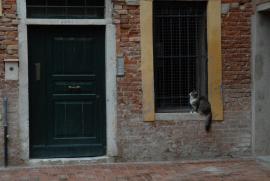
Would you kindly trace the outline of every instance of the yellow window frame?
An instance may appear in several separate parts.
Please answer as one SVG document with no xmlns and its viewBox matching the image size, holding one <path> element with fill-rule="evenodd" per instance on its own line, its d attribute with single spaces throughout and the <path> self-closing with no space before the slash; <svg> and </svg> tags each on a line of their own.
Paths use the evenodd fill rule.
<svg viewBox="0 0 270 181">
<path fill-rule="evenodd" d="M 0 0 L 0 16 L 2 16 L 2 0 Z"/>
<path fill-rule="evenodd" d="M 213 120 L 223 120 L 223 109 L 222 86 L 222 68 L 221 45 L 221 0 L 208 0 L 207 7 L 207 33 L 208 55 L 208 94 L 209 100 L 211 104 L 213 116 Z M 153 20 L 152 15 L 153 4 L 153 0 L 140 0 L 140 17 L 141 39 L 141 63 L 142 79 L 143 101 L 143 115 L 144 121 L 154 121 L 155 119 L 154 87 L 154 79 L 153 56 L 153 42 L 152 31 L 153 33 L 152 24 Z"/>
</svg>

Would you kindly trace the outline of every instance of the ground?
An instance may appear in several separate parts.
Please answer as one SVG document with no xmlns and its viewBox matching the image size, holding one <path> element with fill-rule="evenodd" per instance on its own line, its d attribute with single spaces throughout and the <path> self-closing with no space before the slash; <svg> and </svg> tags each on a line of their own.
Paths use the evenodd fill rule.
<svg viewBox="0 0 270 181">
<path fill-rule="evenodd" d="M 0 168 L 0 181 L 69 181 L 147 181 L 205 181 L 270 181 L 270 162 L 256 160 L 254 159 L 243 159 L 239 160 L 199 161 L 164 162 L 142 163 L 126 163 L 104 164 L 73 165 L 63 166 L 52 166 L 30 167 L 18 167 Z"/>
</svg>

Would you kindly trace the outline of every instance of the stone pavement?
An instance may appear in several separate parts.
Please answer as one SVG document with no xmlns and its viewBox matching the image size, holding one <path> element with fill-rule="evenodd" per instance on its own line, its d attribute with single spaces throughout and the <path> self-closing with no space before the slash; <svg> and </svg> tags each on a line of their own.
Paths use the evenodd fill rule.
<svg viewBox="0 0 270 181">
<path fill-rule="evenodd" d="M 26 167 L 0 168 L 0 181 L 77 181 L 270 181 L 270 163 L 259 161 L 249 159 L 251 160 L 234 160 L 212 161 L 169 162 L 136 163 L 126 163 L 104 164 L 73 165 L 59 166 Z"/>
</svg>

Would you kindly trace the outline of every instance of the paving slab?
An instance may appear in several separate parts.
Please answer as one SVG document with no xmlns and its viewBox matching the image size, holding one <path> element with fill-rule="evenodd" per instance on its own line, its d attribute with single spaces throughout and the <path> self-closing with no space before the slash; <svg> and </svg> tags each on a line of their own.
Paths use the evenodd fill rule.
<svg viewBox="0 0 270 181">
<path fill-rule="evenodd" d="M 264 161 L 260 161 L 259 159 L 251 159 L 249 160 L 231 160 L 213 161 L 169 162 L 133 163 L 96 164 L 74 165 L 51 166 L 33 167 L 18 167 L 0 168 L 0 181 L 77 181 L 192 181 L 196 180 L 201 181 L 270 181 L 270 167 L 266 166 Z"/>
</svg>

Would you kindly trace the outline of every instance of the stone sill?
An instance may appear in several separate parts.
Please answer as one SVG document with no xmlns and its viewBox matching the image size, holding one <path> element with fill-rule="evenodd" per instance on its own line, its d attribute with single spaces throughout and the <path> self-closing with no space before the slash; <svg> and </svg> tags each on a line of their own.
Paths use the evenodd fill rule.
<svg viewBox="0 0 270 181">
<path fill-rule="evenodd" d="M 29 18 L 25 20 L 25 23 L 28 25 L 102 25 L 111 24 L 112 22 L 112 20 L 108 18 L 106 19 L 39 19 Z"/>
<path fill-rule="evenodd" d="M 196 120 L 198 121 L 205 120 L 205 117 L 202 116 L 197 113 L 156 113 L 155 116 L 155 120 L 161 120 L 165 121 L 169 120 L 176 121 L 186 121 L 191 120 L 195 121 Z"/>
<path fill-rule="evenodd" d="M 32 166 L 36 167 L 39 166 L 43 166 L 60 165 L 70 165 L 87 164 L 105 163 L 110 163 L 114 162 L 114 158 L 113 157 L 105 156 L 101 156 L 99 157 L 95 157 L 77 158 L 61 158 L 43 159 L 31 159 L 29 160 L 27 165 L 31 167 Z"/>
<path fill-rule="evenodd" d="M 257 5 L 256 10 L 259 12 L 270 12 L 270 2 L 267 2 Z"/>
</svg>

